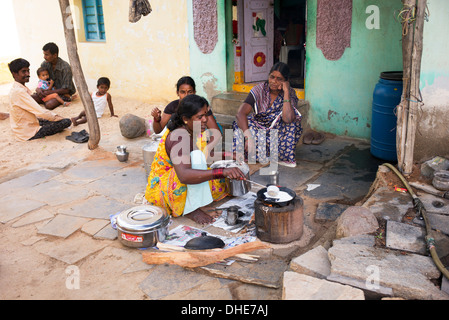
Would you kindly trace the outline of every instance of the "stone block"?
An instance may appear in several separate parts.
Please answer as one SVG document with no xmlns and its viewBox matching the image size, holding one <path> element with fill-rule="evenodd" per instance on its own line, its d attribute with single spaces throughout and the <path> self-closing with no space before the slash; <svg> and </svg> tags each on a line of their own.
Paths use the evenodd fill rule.
<svg viewBox="0 0 449 320">
<path fill-rule="evenodd" d="M 326 279 L 330 272 L 330 264 L 327 251 L 324 247 L 318 246 L 313 249 L 293 259 L 290 264 L 290 269 L 295 272 L 303 274 L 322 279 Z"/>
<path fill-rule="evenodd" d="M 393 296 L 401 297 L 407 299 L 422 299 L 427 300 L 448 299 L 430 280 L 439 278 L 440 273 L 430 257 L 414 254 L 401 254 L 400 252 L 354 244 L 337 244 L 327 250 L 331 264 L 331 275 L 328 279 L 338 277 L 356 282 L 363 286 L 361 289 L 368 290 L 373 290 L 385 288 L 391 288 L 391 292 Z M 341 282 L 347 284 L 353 284 L 346 282 Z"/>
<path fill-rule="evenodd" d="M 386 227 L 386 248 L 401 250 L 425 255 L 427 252 L 425 240 L 425 230 L 419 227 L 417 227 L 404 223 L 397 222 L 393 221 L 388 221 Z"/>
<path fill-rule="evenodd" d="M 357 288 L 328 281 L 323 279 L 319 279 L 302 274 L 290 271 L 284 272 L 283 291 L 283 300 L 363 300 L 365 299 L 363 291 Z"/>
<path fill-rule="evenodd" d="M 352 206 L 345 210 L 337 220 L 337 224 L 336 237 L 339 238 L 375 232 L 379 227 L 378 222 L 376 218 L 372 212 L 368 209 L 364 207 L 358 206 Z"/>
<path fill-rule="evenodd" d="M 317 210 L 315 216 L 315 221 L 319 222 L 334 221 L 339 218 L 342 213 L 350 206 L 348 205 L 322 202 L 318 205 Z"/>
</svg>

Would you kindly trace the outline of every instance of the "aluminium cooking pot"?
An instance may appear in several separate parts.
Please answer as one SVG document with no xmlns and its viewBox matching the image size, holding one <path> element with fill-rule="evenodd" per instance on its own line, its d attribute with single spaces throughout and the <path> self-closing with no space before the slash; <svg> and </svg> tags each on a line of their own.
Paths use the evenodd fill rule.
<svg viewBox="0 0 449 320">
<path fill-rule="evenodd" d="M 137 248 L 144 248 L 156 246 L 157 242 L 161 242 L 165 240 L 169 232 L 168 227 L 170 221 L 170 217 L 166 210 L 162 208 L 150 205 L 144 205 L 142 206 L 136 206 L 122 212 L 117 216 L 117 222 L 116 220 L 119 241 L 125 246 Z"/>
<path fill-rule="evenodd" d="M 242 180 L 226 179 L 226 183 L 227 183 L 230 194 L 237 197 L 242 196 L 249 192 L 251 189 L 251 184 L 248 180 L 249 180 L 249 167 L 246 163 L 242 162 L 243 163 L 238 163 L 233 160 L 223 160 L 215 162 L 211 165 L 211 169 L 218 168 L 225 168 L 236 167 L 240 169 L 245 176 L 246 180 Z"/>
<path fill-rule="evenodd" d="M 257 193 L 257 199 L 259 199 L 263 202 L 268 204 L 275 205 L 281 207 L 287 206 L 290 202 L 296 198 L 296 193 L 292 190 L 288 188 L 284 187 L 279 187 L 279 191 L 282 191 L 288 194 L 291 198 L 287 199 L 289 200 L 284 200 L 276 198 L 272 198 L 266 195 L 267 193 L 267 188 L 260 189 Z"/>
</svg>

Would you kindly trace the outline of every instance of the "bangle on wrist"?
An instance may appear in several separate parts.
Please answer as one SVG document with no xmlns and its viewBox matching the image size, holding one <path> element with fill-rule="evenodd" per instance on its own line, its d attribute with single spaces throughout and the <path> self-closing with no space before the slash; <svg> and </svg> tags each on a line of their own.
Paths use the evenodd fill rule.
<svg viewBox="0 0 449 320">
<path fill-rule="evenodd" d="M 212 169 L 213 178 L 214 180 L 217 179 L 225 178 L 225 176 L 223 174 L 223 168 L 215 168 L 217 169 Z"/>
<path fill-rule="evenodd" d="M 159 122 L 161 121 L 161 117 L 157 118 L 154 118 L 154 122 L 160 123 Z"/>
<path fill-rule="evenodd" d="M 288 100 L 283 100 L 283 103 L 288 102 L 290 102 L 290 100 L 286 99 Z"/>
</svg>

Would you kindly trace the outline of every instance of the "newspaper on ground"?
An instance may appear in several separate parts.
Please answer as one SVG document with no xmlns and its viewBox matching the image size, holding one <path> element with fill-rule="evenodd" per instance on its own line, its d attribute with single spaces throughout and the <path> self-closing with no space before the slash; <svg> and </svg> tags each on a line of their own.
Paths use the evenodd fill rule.
<svg viewBox="0 0 449 320">
<path fill-rule="evenodd" d="M 248 192 L 248 193 L 242 196 L 231 199 L 218 207 L 216 209 L 223 209 L 222 214 L 211 224 L 215 227 L 221 228 L 227 231 L 231 232 L 236 233 L 242 230 L 250 222 L 251 218 L 254 213 L 254 203 L 257 197 L 256 193 L 252 192 Z M 227 213 L 226 209 L 233 206 L 237 206 L 239 213 L 239 218 L 236 225 L 229 225 L 226 221 Z"/>
<path fill-rule="evenodd" d="M 204 233 L 209 236 L 213 236 L 221 239 L 225 244 L 224 249 L 230 248 L 244 243 L 255 241 L 257 238 L 253 236 L 245 235 L 237 237 L 228 237 L 217 235 L 211 234 L 201 229 L 189 226 L 184 225 L 180 225 L 170 231 L 170 233 L 162 243 L 166 244 L 183 247 L 188 241 L 196 237 L 201 237 Z"/>
</svg>

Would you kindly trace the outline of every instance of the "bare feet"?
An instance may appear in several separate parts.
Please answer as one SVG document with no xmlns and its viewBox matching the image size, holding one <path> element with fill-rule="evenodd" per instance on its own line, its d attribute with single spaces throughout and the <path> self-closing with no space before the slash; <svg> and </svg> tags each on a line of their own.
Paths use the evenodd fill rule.
<svg viewBox="0 0 449 320">
<path fill-rule="evenodd" d="M 7 113 L 0 112 L 0 120 L 4 120 L 8 118 L 9 118 L 9 114 Z"/>
<path fill-rule="evenodd" d="M 200 209 L 196 209 L 196 210 L 186 215 L 188 218 L 200 224 L 208 224 L 213 222 L 213 218 L 209 215 L 204 212 Z"/>
<path fill-rule="evenodd" d="M 68 107 L 71 103 L 72 102 L 63 102 L 63 107 Z"/>
<path fill-rule="evenodd" d="M 79 125 L 78 124 L 76 118 L 71 118 L 72 124 L 75 126 Z"/>
</svg>

